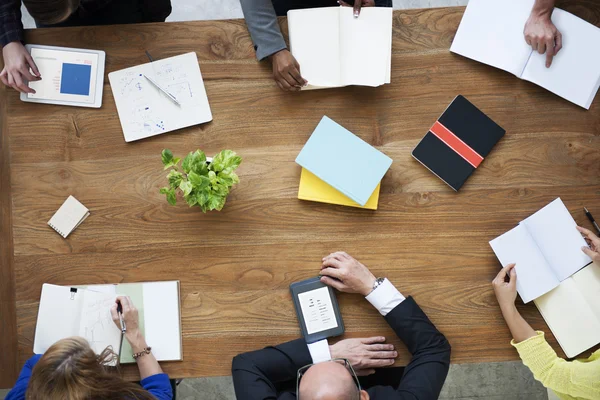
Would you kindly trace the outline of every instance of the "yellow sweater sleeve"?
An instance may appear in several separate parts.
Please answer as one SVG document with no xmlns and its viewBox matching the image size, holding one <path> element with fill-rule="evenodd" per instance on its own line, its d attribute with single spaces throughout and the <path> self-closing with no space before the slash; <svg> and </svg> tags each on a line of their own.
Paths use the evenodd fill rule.
<svg viewBox="0 0 600 400">
<path fill-rule="evenodd" d="M 537 331 L 537 335 L 519 343 L 511 342 L 518 352 L 523 362 L 532 372 L 535 378 L 548 388 L 556 392 L 570 396 L 585 399 L 600 399 L 600 357 L 592 356 L 589 360 L 581 361 L 576 360 L 570 362 L 560 358 L 545 339 L 543 332 Z"/>
</svg>

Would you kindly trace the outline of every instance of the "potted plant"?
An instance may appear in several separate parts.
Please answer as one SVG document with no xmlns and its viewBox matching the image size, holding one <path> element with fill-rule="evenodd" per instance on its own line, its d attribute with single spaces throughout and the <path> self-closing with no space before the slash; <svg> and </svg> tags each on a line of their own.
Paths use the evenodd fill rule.
<svg viewBox="0 0 600 400">
<path fill-rule="evenodd" d="M 243 160 L 232 150 L 223 150 L 212 158 L 207 158 L 203 151 L 197 150 L 188 154 L 183 160 L 180 171 L 178 165 L 181 158 L 175 158 L 169 149 L 163 149 L 162 154 L 162 162 L 165 170 L 171 169 L 167 175 L 169 186 L 160 189 L 160 193 L 166 195 L 167 200 L 171 205 L 175 205 L 177 198 L 176 193 L 178 189 L 189 206 L 198 206 L 205 212 L 212 210 L 221 210 L 233 185 L 239 183 L 239 179 L 235 171 Z"/>
</svg>

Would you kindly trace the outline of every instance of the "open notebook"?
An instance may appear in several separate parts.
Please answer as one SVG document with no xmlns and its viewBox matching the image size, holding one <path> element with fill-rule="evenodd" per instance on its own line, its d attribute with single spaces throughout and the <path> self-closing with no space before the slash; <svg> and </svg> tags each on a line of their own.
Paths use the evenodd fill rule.
<svg viewBox="0 0 600 400">
<path fill-rule="evenodd" d="M 535 0 L 504 0 L 500 1 L 480 0 L 470 0 L 451 47 L 450 51 L 475 60 L 507 71 L 522 79 L 532 82 L 582 107 L 589 109 L 600 85 L 600 52 L 594 50 L 600 47 L 600 28 L 593 25 L 563 10 L 555 8 L 551 19 L 563 36 L 563 47 L 555 57 L 550 68 L 545 68 L 546 56 L 536 52 L 526 43 L 523 33 L 524 27 L 533 6 Z"/>
<path fill-rule="evenodd" d="M 503 266 L 516 262 L 517 282 L 517 290 L 524 303 L 528 303 L 555 288 L 563 281 L 592 261 L 581 249 L 586 243 L 576 228 L 576 223 L 560 198 L 558 198 L 531 216 L 520 222 L 518 226 L 489 242 L 493 250 Z"/>
<path fill-rule="evenodd" d="M 555 288 L 541 297 L 537 298 L 534 302 L 565 353 L 570 358 L 574 357 L 591 348 L 600 342 L 600 265 L 593 263 L 563 281 Z"/>
<path fill-rule="evenodd" d="M 353 18 L 353 7 L 325 7 L 287 11 L 290 48 L 291 52 L 299 63 L 302 76 L 308 81 L 308 86 L 303 89 L 312 89 L 338 87 L 350 85 L 379 86 L 390 82 L 392 33 L 392 8 L 380 7 L 362 7 L 359 18 Z"/>
<path fill-rule="evenodd" d="M 158 361 L 182 360 L 181 332 L 179 294 L 179 281 L 166 281 L 109 285 L 93 285 L 72 287 L 43 284 L 34 341 L 34 353 L 39 354 L 43 353 L 55 342 L 66 337 L 79 336 L 86 338 L 97 354 L 101 353 L 107 346 L 111 346 L 114 352 L 120 355 L 120 363 L 134 363 L 132 350 L 127 341 L 123 340 L 121 349 L 121 331 L 114 323 L 110 314 L 110 309 L 117 295 L 125 295 L 130 296 L 138 311 L 141 330 Z"/>
<path fill-rule="evenodd" d="M 108 76 L 115 101 L 124 136 L 126 142 L 133 141 L 195 125 L 211 121 L 212 116 L 196 53 L 192 52 L 108 73 Z M 155 81 L 172 95 L 181 105 L 176 104 L 147 79 L 144 75 Z"/>
</svg>

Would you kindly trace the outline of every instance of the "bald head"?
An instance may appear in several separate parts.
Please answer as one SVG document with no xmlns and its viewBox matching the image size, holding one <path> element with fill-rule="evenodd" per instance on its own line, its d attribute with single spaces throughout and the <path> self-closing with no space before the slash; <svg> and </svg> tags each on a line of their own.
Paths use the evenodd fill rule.
<svg viewBox="0 0 600 400">
<path fill-rule="evenodd" d="M 317 364 L 309 368 L 300 381 L 299 396 L 301 400 L 360 400 L 359 392 L 351 374 L 345 366 L 337 362 L 331 361 Z"/>
</svg>

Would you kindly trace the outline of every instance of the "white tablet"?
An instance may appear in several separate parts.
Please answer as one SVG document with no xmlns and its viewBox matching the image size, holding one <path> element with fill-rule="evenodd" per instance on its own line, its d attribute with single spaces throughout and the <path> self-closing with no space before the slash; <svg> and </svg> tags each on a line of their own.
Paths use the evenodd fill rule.
<svg viewBox="0 0 600 400">
<path fill-rule="evenodd" d="M 105 64 L 105 51 L 81 49 L 26 44 L 26 46 L 38 68 L 42 77 L 40 81 L 29 82 L 28 86 L 36 91 L 36 94 L 21 93 L 21 101 L 32 102 L 73 106 L 100 108 L 102 103 L 103 84 Z"/>
</svg>

